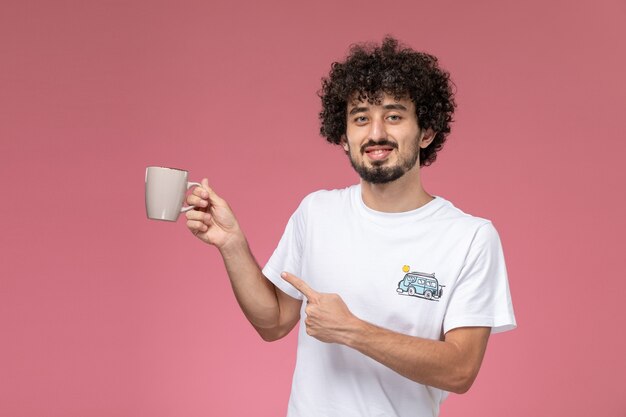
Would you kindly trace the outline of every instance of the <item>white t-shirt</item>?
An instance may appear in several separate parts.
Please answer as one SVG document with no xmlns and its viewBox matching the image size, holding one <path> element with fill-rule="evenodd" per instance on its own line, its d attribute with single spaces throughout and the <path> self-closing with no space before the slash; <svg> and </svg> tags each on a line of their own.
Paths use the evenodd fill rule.
<svg viewBox="0 0 626 417">
<path fill-rule="evenodd" d="M 292 297 L 301 299 L 302 295 L 279 276 L 283 270 L 302 278 L 316 291 L 339 294 L 353 314 L 366 321 L 399 333 L 437 340 L 453 328 L 471 326 L 492 327 L 492 334 L 516 327 L 501 244 L 497 232 L 490 221 L 465 214 L 443 198 L 438 197 L 416 210 L 400 213 L 384 213 L 369 209 L 362 201 L 360 185 L 340 190 L 318 191 L 307 196 L 290 219 L 278 246 L 262 272 L 279 288 Z M 324 343 L 306 334 L 305 325 L 300 322 L 297 358 L 288 410 L 288 417 L 361 417 L 365 416 L 430 417 L 438 415 L 440 403 L 448 396 L 446 391 L 416 383 L 355 350 L 342 345 Z M 306 317 L 302 309 L 301 321 Z"/>
</svg>

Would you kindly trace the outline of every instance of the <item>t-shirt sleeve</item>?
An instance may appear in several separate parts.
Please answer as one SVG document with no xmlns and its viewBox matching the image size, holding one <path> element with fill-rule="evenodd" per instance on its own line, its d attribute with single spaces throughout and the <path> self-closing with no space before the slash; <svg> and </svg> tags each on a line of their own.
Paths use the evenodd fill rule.
<svg viewBox="0 0 626 417">
<path fill-rule="evenodd" d="M 516 325 L 501 242 L 498 233 L 490 221 L 479 227 L 475 234 L 459 277 L 452 291 L 444 320 L 443 327 L 444 334 L 453 328 L 479 326 L 492 328 L 491 332 L 496 333 L 514 329 Z"/>
<path fill-rule="evenodd" d="M 278 288 L 290 296 L 297 299 L 303 299 L 303 295 L 290 284 L 281 278 L 280 274 L 284 271 L 291 273 L 301 278 L 302 262 L 302 256 L 304 240 L 307 199 L 305 198 L 298 208 L 293 214 L 289 220 L 277 247 L 265 266 L 262 271 L 265 276 Z"/>
</svg>

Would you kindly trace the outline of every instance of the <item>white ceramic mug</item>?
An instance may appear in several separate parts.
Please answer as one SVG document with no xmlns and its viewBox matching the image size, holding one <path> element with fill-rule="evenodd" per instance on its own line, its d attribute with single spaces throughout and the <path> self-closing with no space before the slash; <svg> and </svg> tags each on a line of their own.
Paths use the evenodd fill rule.
<svg viewBox="0 0 626 417">
<path fill-rule="evenodd" d="M 172 168 L 152 166 L 146 168 L 145 181 L 145 200 L 147 217 L 155 220 L 176 221 L 181 213 L 191 210 L 195 206 L 183 206 L 187 190 L 194 186 L 201 186 L 200 183 L 188 181 L 188 172 L 183 170 Z"/>
</svg>

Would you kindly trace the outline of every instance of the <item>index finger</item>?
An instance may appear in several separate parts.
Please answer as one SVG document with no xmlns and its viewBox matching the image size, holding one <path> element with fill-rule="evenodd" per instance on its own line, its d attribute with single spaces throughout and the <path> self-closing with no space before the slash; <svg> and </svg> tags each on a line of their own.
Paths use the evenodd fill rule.
<svg viewBox="0 0 626 417">
<path fill-rule="evenodd" d="M 192 190 L 192 194 L 204 199 L 208 199 L 209 197 L 208 184 L 208 179 L 204 178 L 201 182 L 201 185 L 196 187 Z"/>
<path fill-rule="evenodd" d="M 299 278 L 292 274 L 286 272 L 282 272 L 281 277 L 299 291 L 307 298 L 309 302 L 316 302 L 319 295 L 319 293 L 313 289 L 303 280 Z"/>
</svg>

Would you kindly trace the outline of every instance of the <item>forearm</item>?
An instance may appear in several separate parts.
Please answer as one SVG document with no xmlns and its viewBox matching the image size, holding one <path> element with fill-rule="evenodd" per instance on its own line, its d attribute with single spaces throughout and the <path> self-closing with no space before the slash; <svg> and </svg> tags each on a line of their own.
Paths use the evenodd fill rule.
<svg viewBox="0 0 626 417">
<path fill-rule="evenodd" d="M 490 327 L 464 327 L 451 330 L 446 333 L 444 341 L 426 339 L 398 333 L 368 323 L 355 316 L 338 294 L 320 293 L 311 288 L 304 280 L 287 273 L 282 277 L 307 298 L 305 326 L 307 334 L 322 342 L 343 344 L 360 352 L 393 370 L 403 376 L 419 383 L 458 393 L 465 393 L 472 384 L 479 370 L 485 351 L 490 332 Z"/>
<path fill-rule="evenodd" d="M 452 341 L 443 341 L 426 339 L 402 334 L 387 330 L 357 319 L 351 327 L 345 333 L 344 344 L 355 349 L 377 361 L 405 377 L 422 384 L 457 393 L 464 393 L 470 388 L 478 372 L 484 351 L 478 352 L 468 352 L 463 350 L 460 345 Z"/>
<path fill-rule="evenodd" d="M 275 340 L 287 334 L 298 320 L 301 302 L 291 298 L 277 291 L 272 283 L 265 277 L 250 250 L 245 236 L 228 204 L 209 187 L 208 180 L 204 177 L 201 187 L 196 187 L 187 200 L 188 204 L 199 208 L 187 212 L 187 226 L 194 235 L 206 243 L 213 245 L 220 251 L 236 298 L 245 316 L 265 340 Z"/>
<path fill-rule="evenodd" d="M 259 331 L 275 328 L 279 325 L 280 311 L 274 285 L 265 278 L 257 262 L 254 258 L 243 235 L 227 246 L 219 249 L 221 254 L 236 298 L 243 312 L 252 325 Z"/>
</svg>

